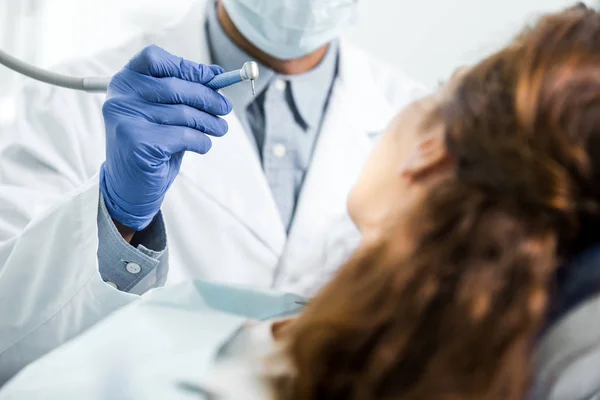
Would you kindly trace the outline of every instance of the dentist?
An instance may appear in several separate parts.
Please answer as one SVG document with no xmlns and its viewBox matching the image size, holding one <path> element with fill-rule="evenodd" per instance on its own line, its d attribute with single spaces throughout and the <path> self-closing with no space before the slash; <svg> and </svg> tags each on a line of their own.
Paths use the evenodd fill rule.
<svg viewBox="0 0 600 400">
<path fill-rule="evenodd" d="M 151 288 L 196 278 L 225 283 L 251 285 L 309 295 L 325 283 L 357 243 L 358 233 L 346 214 L 346 197 L 377 137 L 397 111 L 425 93 L 423 89 L 401 73 L 388 68 L 339 37 L 356 12 L 356 0 L 289 1 L 253 0 L 201 0 L 183 21 L 165 31 L 149 34 L 89 60 L 62 69 L 76 75 L 114 75 L 107 98 L 36 84 L 25 88 L 20 98 L 19 117 L 0 156 L 0 384 L 26 365 Z M 247 60 L 257 60 L 261 69 L 255 97 L 245 85 L 232 86 L 216 93 L 203 85 L 223 69 L 237 69 Z M 61 257 L 49 248 L 69 246 L 68 256 Z"/>
</svg>

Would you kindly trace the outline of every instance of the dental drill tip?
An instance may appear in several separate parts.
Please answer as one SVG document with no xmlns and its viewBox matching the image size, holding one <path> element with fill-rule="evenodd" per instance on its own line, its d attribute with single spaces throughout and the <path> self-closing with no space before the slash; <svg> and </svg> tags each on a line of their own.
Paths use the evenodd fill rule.
<svg viewBox="0 0 600 400">
<path fill-rule="evenodd" d="M 253 79 L 251 81 L 251 85 L 253 97 L 255 94 L 255 84 Z"/>
</svg>

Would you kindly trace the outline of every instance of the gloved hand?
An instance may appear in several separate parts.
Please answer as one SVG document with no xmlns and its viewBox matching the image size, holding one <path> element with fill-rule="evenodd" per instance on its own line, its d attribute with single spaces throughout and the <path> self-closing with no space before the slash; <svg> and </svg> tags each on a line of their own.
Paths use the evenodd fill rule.
<svg viewBox="0 0 600 400">
<path fill-rule="evenodd" d="M 172 55 L 157 46 L 150 46 L 130 60 L 128 64 L 112 78 L 102 110 L 106 129 L 106 160 L 100 170 L 100 189 L 111 217 L 118 223 L 138 231 L 148 226 L 160 209 L 165 195 L 178 173 L 184 153 L 188 151 L 204 154 L 211 148 L 211 140 L 207 135 L 220 137 L 228 131 L 228 125 L 220 116 L 228 114 L 233 107 L 227 98 L 203 85 L 222 72 L 223 68 L 194 63 Z"/>
</svg>

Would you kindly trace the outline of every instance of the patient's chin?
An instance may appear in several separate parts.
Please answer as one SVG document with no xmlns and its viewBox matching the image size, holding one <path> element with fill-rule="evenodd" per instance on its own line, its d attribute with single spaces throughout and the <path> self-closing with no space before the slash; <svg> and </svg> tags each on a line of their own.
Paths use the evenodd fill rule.
<svg viewBox="0 0 600 400">
<path fill-rule="evenodd" d="M 363 207 L 361 207 L 362 200 L 356 188 L 353 188 L 349 195 L 346 203 L 347 207 L 348 214 L 350 218 L 356 227 L 360 230 L 361 212 L 360 212 Z"/>
<path fill-rule="evenodd" d="M 271 328 L 273 339 L 276 341 L 282 341 L 286 337 L 292 322 L 294 321 L 294 318 L 290 318 L 288 319 L 276 321 L 272 324 Z"/>
</svg>

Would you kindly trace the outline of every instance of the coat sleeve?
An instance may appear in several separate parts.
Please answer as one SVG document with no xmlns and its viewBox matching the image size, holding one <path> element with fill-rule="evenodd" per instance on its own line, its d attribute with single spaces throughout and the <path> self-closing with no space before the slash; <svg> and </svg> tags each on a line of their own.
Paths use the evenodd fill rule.
<svg viewBox="0 0 600 400">
<path fill-rule="evenodd" d="M 115 310 L 135 300 L 138 296 L 118 291 L 105 283 L 98 273 L 97 250 L 98 246 L 97 219 L 99 192 L 97 176 L 93 178 L 79 190 L 65 197 L 53 206 L 34 218 L 22 231 L 0 244 L 0 386 L 27 364 L 36 359 L 80 333 Z"/>
<path fill-rule="evenodd" d="M 82 185 L 96 173 L 104 158 L 104 132 L 101 108 L 104 96 L 100 94 L 81 93 L 34 82 L 25 87 L 16 98 L 17 115 L 13 123 L 2 131 L 2 145 L 0 149 L 0 243 L 8 240 L 21 232 L 36 215 Z"/>
</svg>

